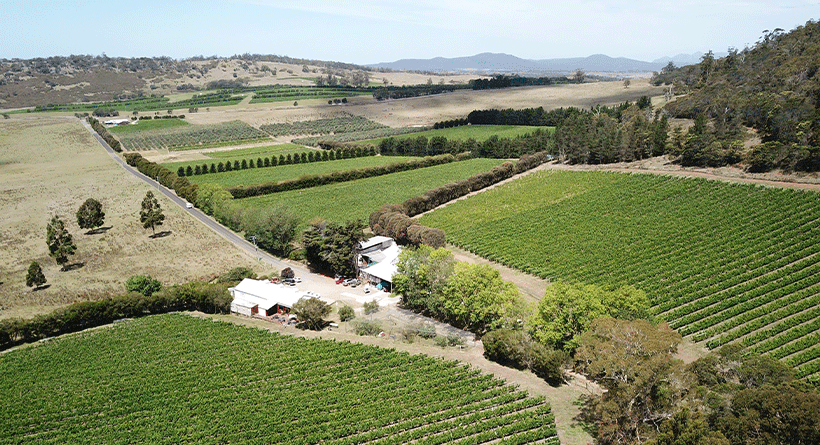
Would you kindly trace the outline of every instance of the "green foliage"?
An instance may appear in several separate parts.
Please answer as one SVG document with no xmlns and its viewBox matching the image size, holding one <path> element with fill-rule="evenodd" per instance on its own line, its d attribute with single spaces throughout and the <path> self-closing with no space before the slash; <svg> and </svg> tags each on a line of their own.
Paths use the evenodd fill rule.
<svg viewBox="0 0 820 445">
<path fill-rule="evenodd" d="M 285 256 L 291 251 L 291 243 L 295 238 L 298 219 L 293 212 L 282 204 L 243 212 L 241 227 L 247 237 L 255 236 L 257 245 L 280 256 Z"/>
<path fill-rule="evenodd" d="M 382 327 L 380 322 L 376 320 L 358 320 L 351 323 L 354 331 L 357 335 L 366 336 L 375 336 L 382 332 Z"/>
<path fill-rule="evenodd" d="M 363 221 L 349 221 L 343 224 L 318 220 L 313 222 L 303 235 L 302 244 L 305 250 L 305 256 L 312 267 L 326 272 L 331 275 L 338 274 L 349 276 L 355 275 L 356 250 L 359 242 L 365 239 Z"/>
<path fill-rule="evenodd" d="M 154 196 L 152 192 L 148 191 L 141 204 L 140 217 L 140 221 L 143 225 L 143 228 L 152 228 L 152 232 L 155 233 L 155 227 L 163 224 L 165 217 L 158 201 Z"/>
<path fill-rule="evenodd" d="M 33 287 L 36 289 L 44 285 L 47 281 L 38 262 L 32 261 L 28 269 L 26 277 L 26 285 L 29 287 Z"/>
<path fill-rule="evenodd" d="M 514 330 L 501 328 L 489 332 L 482 337 L 482 342 L 484 346 L 484 356 L 488 359 L 518 369 L 528 369 L 552 385 L 558 385 L 565 380 L 564 371 L 571 361 L 569 355 L 562 351 L 551 350 L 533 339 L 530 334 L 522 330 Z"/>
<path fill-rule="evenodd" d="M 76 245 L 74 244 L 72 236 L 68 232 L 64 225 L 63 221 L 57 216 L 54 215 L 47 226 L 47 237 L 46 241 L 49 249 L 49 253 L 56 261 L 60 265 L 62 270 L 66 270 L 66 265 L 68 261 L 68 256 L 74 254 L 76 250 Z"/>
<path fill-rule="evenodd" d="M 345 305 L 338 309 L 338 314 L 341 322 L 345 322 L 351 320 L 355 317 L 355 313 L 352 307 L 348 306 L 349 305 Z"/>
<path fill-rule="evenodd" d="M 551 407 L 543 397 L 534 397 L 491 376 L 451 361 L 355 343 L 293 337 L 177 313 L 120 322 L 96 333 L 73 336 L 3 355 L 0 365 L 0 390 L 5 394 L 25 394 L 25 397 L 0 397 L 5 442 L 29 442 L 38 428 L 51 427 L 48 436 L 58 443 L 153 442 L 181 443 L 206 441 L 237 444 L 252 442 L 259 437 L 257 420 L 245 415 L 254 409 L 266 411 L 275 407 L 290 415 L 277 421 L 280 428 L 264 431 L 265 443 L 289 443 L 297 437 L 305 443 L 365 443 L 377 441 L 396 443 L 467 440 L 490 444 L 499 437 L 518 443 L 558 443 Z M 84 394 L 70 400 L 70 410 L 87 414 L 83 428 L 72 428 L 76 421 L 55 398 L 60 394 Z M 245 382 L 268 381 L 268 408 L 259 408 L 260 387 Z M 334 400 L 334 413 L 311 407 L 318 401 Z M 181 418 L 196 424 L 196 431 L 175 428 Z M 122 388 L 107 406 L 99 403 L 111 394 L 112 386 Z M 193 402 L 219 398 L 219 409 L 208 403 Z M 471 419 L 462 425 L 447 419 Z M 282 381 L 299 382 L 294 385 L 273 385 Z M 37 377 L 22 378 L 24 370 Z M 76 362 L 81 366 L 53 366 Z M 229 427 L 223 419 L 233 416 Z"/>
<path fill-rule="evenodd" d="M 76 215 L 79 227 L 84 229 L 88 229 L 92 230 L 103 225 L 105 215 L 102 209 L 102 204 L 94 198 L 88 198 L 80 207 L 77 212 Z"/>
<path fill-rule="evenodd" d="M 402 306 L 440 319 L 444 317 L 445 313 L 439 297 L 443 292 L 447 282 L 454 272 L 456 262 L 451 251 L 441 248 L 436 249 L 422 245 L 415 249 L 409 248 L 405 249 L 400 253 L 397 264 L 397 272 L 393 277 L 393 291 L 401 296 Z"/>
<path fill-rule="evenodd" d="M 705 415 L 699 411 L 692 412 L 688 408 L 684 408 L 674 413 L 670 419 L 662 423 L 657 437 L 645 442 L 648 445 L 731 445 L 731 443 L 721 432 L 712 430 Z"/>
<path fill-rule="evenodd" d="M 435 337 L 434 342 L 437 346 L 444 347 L 448 347 L 463 346 L 465 342 L 463 338 L 456 334 L 448 334 L 444 336 L 439 336 Z"/>
<path fill-rule="evenodd" d="M 232 269 L 226 273 L 217 278 L 217 283 L 233 283 L 238 282 L 246 278 L 255 278 L 256 276 L 255 272 L 249 268 L 245 267 L 237 267 Z"/>
<path fill-rule="evenodd" d="M 268 133 L 274 137 L 286 135 L 306 135 L 329 134 L 337 134 L 371 130 L 383 128 L 387 128 L 387 126 L 369 120 L 361 116 L 355 116 L 348 116 L 287 123 L 269 124 L 260 126 L 260 129 Z"/>
<path fill-rule="evenodd" d="M 188 125 L 119 134 L 120 141 L 125 149 L 131 151 L 140 151 L 158 149 L 171 149 L 176 150 L 188 148 L 203 148 L 209 146 L 217 146 L 236 143 L 242 141 L 258 140 L 269 138 L 266 133 L 251 126 L 239 120 L 209 125 Z"/>
<path fill-rule="evenodd" d="M 293 305 L 293 313 L 297 315 L 300 321 L 303 322 L 308 329 L 318 330 L 324 327 L 325 322 L 323 318 L 331 313 L 332 307 L 320 299 L 315 297 L 309 298 L 302 298 Z"/>
<path fill-rule="evenodd" d="M 645 293 L 629 286 L 623 287 L 613 291 L 607 291 L 596 285 L 569 284 L 562 282 L 553 282 L 539 302 L 537 313 L 532 317 L 530 324 L 534 337 L 543 344 L 553 348 L 571 352 L 577 347 L 580 336 L 585 332 L 594 320 L 603 317 L 622 317 L 630 319 L 646 318 L 649 311 L 649 303 Z"/>
<path fill-rule="evenodd" d="M 418 335 L 425 339 L 429 339 L 437 337 L 436 326 L 431 323 L 423 323 L 418 329 Z"/>
<path fill-rule="evenodd" d="M 149 297 L 156 292 L 157 292 L 162 288 L 162 284 L 157 280 L 150 276 L 142 275 L 134 275 L 129 277 L 125 284 L 125 287 L 128 292 L 137 292 L 147 297 Z"/>
<path fill-rule="evenodd" d="M 379 309 L 379 303 L 375 299 L 364 303 L 364 310 L 365 314 L 370 314 L 378 311 Z"/>
<path fill-rule="evenodd" d="M 441 295 L 441 304 L 451 324 L 481 334 L 493 329 L 516 326 L 518 320 L 524 317 L 525 305 L 515 284 L 503 280 L 497 270 L 486 264 L 472 264 L 465 262 L 456 262 L 453 275 L 448 278 Z"/>
</svg>

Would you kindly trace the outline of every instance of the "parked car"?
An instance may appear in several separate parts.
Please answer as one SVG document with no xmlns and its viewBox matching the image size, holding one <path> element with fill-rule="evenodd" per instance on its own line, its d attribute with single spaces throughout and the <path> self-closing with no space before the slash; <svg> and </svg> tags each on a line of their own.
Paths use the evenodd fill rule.
<svg viewBox="0 0 820 445">
<path fill-rule="evenodd" d="M 299 277 L 294 277 L 293 280 L 297 283 L 301 283 L 302 281 L 303 280 Z"/>
<path fill-rule="evenodd" d="M 296 282 L 293 278 L 285 278 L 287 279 L 283 279 L 282 282 L 283 284 L 291 286 L 295 286 Z"/>
<path fill-rule="evenodd" d="M 343 284 L 343 283 L 346 279 L 346 278 L 342 276 L 338 276 L 336 279 L 335 283 L 338 284 Z"/>
<path fill-rule="evenodd" d="M 359 283 L 357 279 L 353 278 L 352 278 L 345 280 L 342 284 L 343 286 L 347 286 L 352 285 L 354 286 L 358 284 Z"/>
</svg>

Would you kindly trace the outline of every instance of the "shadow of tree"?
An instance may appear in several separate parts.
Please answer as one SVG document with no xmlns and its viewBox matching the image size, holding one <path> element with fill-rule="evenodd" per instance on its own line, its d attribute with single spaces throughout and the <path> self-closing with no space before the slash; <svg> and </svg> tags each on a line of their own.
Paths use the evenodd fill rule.
<svg viewBox="0 0 820 445">
<path fill-rule="evenodd" d="M 79 269 L 83 267 L 84 267 L 84 262 L 76 262 L 78 263 L 68 264 L 61 269 L 63 272 L 75 270 Z"/>
<path fill-rule="evenodd" d="M 156 238 L 160 238 L 168 236 L 173 232 L 170 231 L 162 231 L 149 236 L 149 238 L 155 239 Z"/>
<path fill-rule="evenodd" d="M 93 235 L 97 234 L 104 233 L 111 229 L 114 226 L 110 226 L 106 227 L 99 227 L 88 231 L 84 233 L 87 235 Z"/>
<path fill-rule="evenodd" d="M 47 289 L 52 285 L 50 284 L 44 284 L 46 285 L 38 286 L 32 289 L 32 291 L 38 291 Z"/>
</svg>

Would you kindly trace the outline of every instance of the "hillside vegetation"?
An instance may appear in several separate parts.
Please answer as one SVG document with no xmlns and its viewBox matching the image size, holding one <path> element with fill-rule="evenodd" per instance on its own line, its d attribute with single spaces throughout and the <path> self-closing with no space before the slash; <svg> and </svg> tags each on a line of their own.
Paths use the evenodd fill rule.
<svg viewBox="0 0 820 445">
<path fill-rule="evenodd" d="M 787 33 L 780 28 L 766 32 L 753 47 L 740 50 L 730 47 L 727 57 L 715 58 L 710 51 L 699 64 L 678 68 L 670 64 L 653 78 L 653 84 L 671 86 L 674 94 L 683 94 L 664 108 L 675 117 L 694 118 L 701 114 L 711 119 L 716 130 L 732 130 L 741 124 L 755 129 L 763 142 L 752 150 L 747 159 L 752 170 L 763 171 L 775 168 L 810 171 L 820 171 L 820 75 L 820 23 L 811 21 Z"/>
</svg>

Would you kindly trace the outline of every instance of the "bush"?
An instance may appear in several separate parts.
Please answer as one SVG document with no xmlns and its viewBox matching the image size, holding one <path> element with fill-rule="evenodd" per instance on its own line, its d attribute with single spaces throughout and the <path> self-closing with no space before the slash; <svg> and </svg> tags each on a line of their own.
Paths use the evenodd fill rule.
<svg viewBox="0 0 820 445">
<path fill-rule="evenodd" d="M 148 297 L 152 296 L 152 294 L 158 291 L 162 288 L 162 284 L 157 280 L 150 276 L 138 275 L 132 275 L 126 282 L 125 287 L 128 292 L 136 292 Z"/>
<path fill-rule="evenodd" d="M 355 313 L 352 307 L 346 305 L 339 308 L 338 313 L 340 320 L 340 321 L 345 322 L 350 320 L 354 318 L 355 317 Z"/>
<path fill-rule="evenodd" d="M 431 323 L 426 323 L 418 329 L 418 335 L 426 339 L 436 338 L 437 334 L 435 326 Z"/>
<path fill-rule="evenodd" d="M 295 274 L 291 267 L 286 267 L 281 271 L 280 276 L 283 278 L 295 278 Z"/>
<path fill-rule="evenodd" d="M 360 320 L 352 323 L 353 327 L 355 333 L 362 336 L 373 336 L 377 335 L 383 331 L 380 322 L 376 321 L 366 320 Z"/>
<path fill-rule="evenodd" d="M 379 311 L 379 303 L 374 299 L 372 300 L 364 303 L 364 308 L 365 314 L 368 314 Z"/>
<path fill-rule="evenodd" d="M 444 347 L 462 346 L 465 342 L 463 338 L 456 334 L 449 334 L 445 336 L 440 336 L 436 337 L 434 341 L 437 346 Z"/>
<path fill-rule="evenodd" d="M 245 278 L 255 278 L 256 276 L 253 270 L 246 267 L 237 267 L 222 275 L 217 279 L 217 283 L 236 282 L 240 281 Z"/>
<path fill-rule="evenodd" d="M 482 339 L 484 346 L 484 356 L 488 359 L 504 365 L 518 369 L 528 369 L 554 386 L 564 381 L 563 369 L 570 361 L 569 355 L 562 351 L 551 350 L 542 344 L 533 340 L 529 333 L 519 330 L 498 329 L 487 333 Z"/>
</svg>

